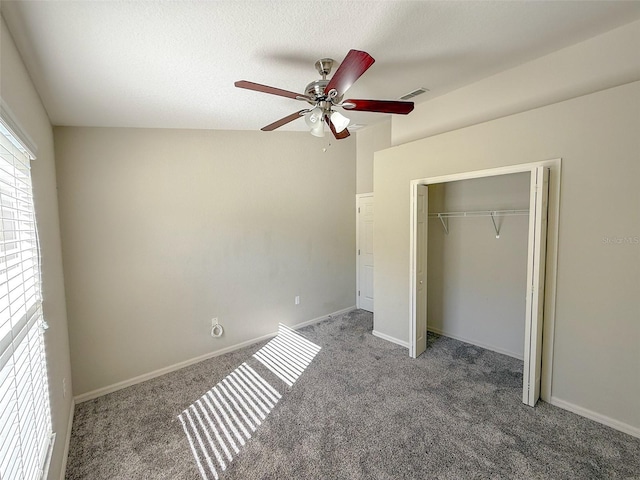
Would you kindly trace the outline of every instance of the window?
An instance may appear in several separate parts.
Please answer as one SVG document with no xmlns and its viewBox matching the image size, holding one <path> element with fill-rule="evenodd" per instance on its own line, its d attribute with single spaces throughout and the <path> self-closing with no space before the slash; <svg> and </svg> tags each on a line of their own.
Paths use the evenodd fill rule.
<svg viewBox="0 0 640 480">
<path fill-rule="evenodd" d="M 41 299 L 39 253 L 30 172 L 30 155 L 4 126 L 0 124 L 0 373 L 0 478 L 9 480 L 18 479 L 32 480 L 41 478 L 46 470 L 53 438 L 52 433 L 43 331 L 46 327 L 42 314 Z"/>
</svg>

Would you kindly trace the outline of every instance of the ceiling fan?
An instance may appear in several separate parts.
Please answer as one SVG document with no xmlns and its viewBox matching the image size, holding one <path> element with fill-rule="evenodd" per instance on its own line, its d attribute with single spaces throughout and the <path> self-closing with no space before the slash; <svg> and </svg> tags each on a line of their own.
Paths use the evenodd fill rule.
<svg viewBox="0 0 640 480">
<path fill-rule="evenodd" d="M 356 50 L 350 50 L 330 80 L 326 80 L 335 61 L 329 58 L 320 59 L 314 64 L 322 78 L 308 84 L 305 90 L 305 95 L 244 80 L 235 82 L 236 87 L 242 88 L 285 97 L 309 103 L 314 108 L 301 110 L 285 117 L 262 128 L 261 131 L 272 131 L 303 116 L 313 135 L 320 137 L 324 136 L 324 123 L 326 122 L 336 139 L 343 139 L 350 135 L 347 128 L 349 120 L 333 108 L 338 107 L 348 110 L 398 114 L 408 114 L 414 109 L 414 102 L 409 102 L 385 100 L 343 99 L 344 94 L 375 61 L 367 52 Z"/>
</svg>

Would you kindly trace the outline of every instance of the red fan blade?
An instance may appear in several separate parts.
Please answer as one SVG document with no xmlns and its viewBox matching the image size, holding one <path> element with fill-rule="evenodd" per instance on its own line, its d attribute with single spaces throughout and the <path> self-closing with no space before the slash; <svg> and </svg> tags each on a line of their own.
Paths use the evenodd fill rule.
<svg viewBox="0 0 640 480">
<path fill-rule="evenodd" d="M 307 100 L 307 96 L 293 92 L 281 89 L 247 81 L 236 81 L 234 84 L 237 88 L 242 88 L 256 91 L 285 97 L 295 99 Z"/>
<path fill-rule="evenodd" d="M 403 114 L 405 115 L 411 112 L 414 108 L 414 102 L 377 100 L 350 99 L 343 102 L 342 107 L 348 110 L 375 112 L 397 114 Z"/>
<path fill-rule="evenodd" d="M 272 131 L 288 123 L 289 123 L 298 118 L 300 118 L 302 113 L 308 110 L 300 110 L 277 121 L 260 129 L 263 131 Z"/>
<path fill-rule="evenodd" d="M 345 58 L 335 73 L 326 87 L 325 92 L 330 95 L 331 90 L 335 89 L 337 93 L 335 96 L 338 97 L 342 96 L 352 85 L 375 61 L 369 54 L 363 51 L 354 50 L 350 50 Z"/>
<path fill-rule="evenodd" d="M 335 138 L 338 140 L 346 138 L 350 136 L 349 130 L 345 128 L 344 130 L 338 133 L 336 131 L 334 126 L 331 122 L 329 116 L 325 115 L 325 121 L 329 127 Z"/>
</svg>

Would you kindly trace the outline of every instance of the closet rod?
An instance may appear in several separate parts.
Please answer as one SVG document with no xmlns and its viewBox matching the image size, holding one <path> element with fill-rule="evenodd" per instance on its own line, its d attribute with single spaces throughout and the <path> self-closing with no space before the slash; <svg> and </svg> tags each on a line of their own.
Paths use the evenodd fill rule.
<svg viewBox="0 0 640 480">
<path fill-rule="evenodd" d="M 432 217 L 439 218 L 446 234 L 449 234 L 448 225 L 448 218 L 475 217 L 491 217 L 492 222 L 496 233 L 496 238 L 500 238 L 500 230 L 498 225 L 495 220 L 496 217 L 504 216 L 529 215 L 529 210 L 485 210 L 481 211 L 461 212 L 448 212 L 432 213 L 427 216 Z"/>
<path fill-rule="evenodd" d="M 443 218 L 464 217 L 472 217 L 495 216 L 529 215 L 529 210 L 484 210 L 482 211 L 472 211 L 454 212 L 450 212 L 430 213 L 429 217 Z"/>
</svg>

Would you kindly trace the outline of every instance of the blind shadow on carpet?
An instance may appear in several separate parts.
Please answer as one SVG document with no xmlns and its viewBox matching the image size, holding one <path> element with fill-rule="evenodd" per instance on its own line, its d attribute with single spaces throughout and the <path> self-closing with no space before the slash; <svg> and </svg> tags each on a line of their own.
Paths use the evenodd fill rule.
<svg viewBox="0 0 640 480">
<path fill-rule="evenodd" d="M 282 397 L 283 389 L 273 385 L 246 362 L 244 362 L 186 409 L 178 416 L 186 435 L 199 471 L 204 480 L 220 479 L 219 471 L 225 471 L 229 463 L 240 453 L 242 448 L 256 431 Z M 286 326 L 280 323 L 278 335 L 254 353 L 253 357 L 290 388 L 304 372 L 321 348 Z"/>
</svg>

